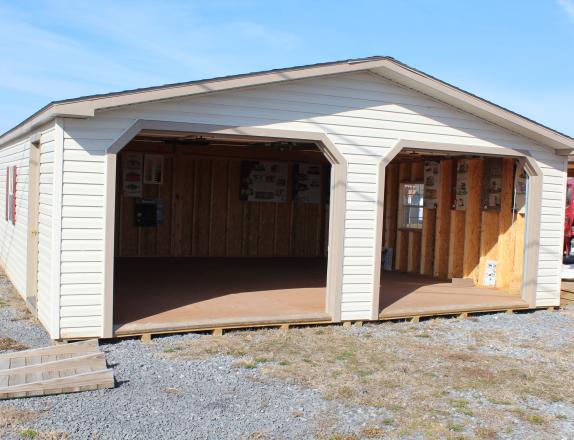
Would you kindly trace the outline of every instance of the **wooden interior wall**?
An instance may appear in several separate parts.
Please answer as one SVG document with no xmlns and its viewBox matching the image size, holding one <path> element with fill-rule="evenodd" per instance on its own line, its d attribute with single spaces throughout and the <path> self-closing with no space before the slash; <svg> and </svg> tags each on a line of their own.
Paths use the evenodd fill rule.
<svg viewBox="0 0 574 440">
<path fill-rule="evenodd" d="M 385 210 L 383 230 L 383 248 L 393 248 L 395 257 L 393 266 L 394 270 L 429 275 L 442 279 L 471 278 L 476 285 L 481 285 L 488 259 L 497 261 L 496 287 L 517 293 L 521 289 L 524 224 L 524 215 L 512 212 L 512 203 L 514 183 L 514 160 L 509 158 L 502 159 L 501 194 L 501 211 L 482 211 L 482 200 L 484 159 L 477 158 L 469 160 L 468 183 L 469 192 L 466 211 L 452 210 L 451 197 L 456 180 L 456 159 L 445 159 L 440 161 L 440 184 L 438 192 L 439 206 L 435 209 L 423 209 L 423 226 L 421 231 L 401 230 L 398 225 L 399 182 L 423 182 L 422 161 L 393 162 L 387 166 L 385 190 Z"/>
<path fill-rule="evenodd" d="M 325 188 L 329 183 L 329 165 L 323 158 L 317 159 L 317 154 L 271 152 L 265 157 L 254 152 L 241 152 L 237 149 L 194 148 L 192 153 L 189 147 L 141 144 L 127 147 L 126 151 L 158 154 L 164 155 L 164 168 L 163 183 L 158 185 L 143 185 L 143 197 L 161 198 L 164 203 L 164 222 L 156 227 L 136 227 L 134 223 L 135 198 L 123 196 L 121 189 L 121 156 L 118 162 L 118 191 L 116 195 L 116 256 L 213 256 L 217 257 L 236 256 L 290 256 L 305 257 L 326 256 L 328 228 L 328 200 L 323 200 L 319 205 L 292 201 L 290 184 L 287 203 L 259 202 L 240 201 L 240 169 L 242 159 L 257 160 L 283 160 L 288 162 L 290 177 L 295 162 L 324 164 L 322 184 Z"/>
</svg>

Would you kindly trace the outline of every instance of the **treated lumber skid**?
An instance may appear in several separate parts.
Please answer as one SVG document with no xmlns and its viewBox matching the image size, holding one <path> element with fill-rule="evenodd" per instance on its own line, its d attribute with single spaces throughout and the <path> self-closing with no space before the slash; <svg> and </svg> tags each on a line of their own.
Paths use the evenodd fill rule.
<svg viewBox="0 0 574 440">
<path fill-rule="evenodd" d="M 318 325 L 333 324 L 334 322 L 330 320 L 318 320 L 300 321 L 290 320 L 287 322 L 274 322 L 250 323 L 233 325 L 205 326 L 204 325 L 198 326 L 181 327 L 179 326 L 171 328 L 147 329 L 143 331 L 115 332 L 114 338 L 126 338 L 137 337 L 141 338 L 142 342 L 150 342 L 153 336 L 190 333 L 210 333 L 214 335 L 220 335 L 228 331 L 248 329 L 269 328 L 277 328 L 286 330 L 292 327 L 297 327 L 313 325 Z"/>
<path fill-rule="evenodd" d="M 389 316 L 381 315 L 377 320 L 349 320 L 337 322 L 331 321 L 316 321 L 267 324 L 258 324 L 223 327 L 217 327 L 205 328 L 207 327 L 183 329 L 179 328 L 171 330 L 165 329 L 159 332 L 146 332 L 114 335 L 118 339 L 132 337 L 140 337 L 142 341 L 149 342 L 153 336 L 190 333 L 198 332 L 205 333 L 210 333 L 216 336 L 220 336 L 230 331 L 239 330 L 252 330 L 266 328 L 276 328 L 285 331 L 294 328 L 312 326 L 339 325 L 348 328 L 353 326 L 360 327 L 366 324 L 374 324 L 384 322 L 401 322 L 406 320 L 411 322 L 416 323 L 423 319 L 445 317 L 457 317 L 464 320 L 470 316 L 494 313 L 506 313 L 511 314 L 517 312 L 523 312 L 539 310 L 547 310 L 549 307 L 542 307 L 532 308 L 526 307 L 514 306 L 512 307 L 498 307 L 463 310 L 441 310 L 415 313 L 399 313 Z"/>
<path fill-rule="evenodd" d="M 97 340 L 93 339 L 73 343 L 56 345 L 42 348 L 2 354 L 0 358 L 0 399 L 13 398 L 93 390 L 100 388 L 109 388 L 114 386 L 113 370 L 107 369 L 104 354 L 99 351 Z"/>
</svg>

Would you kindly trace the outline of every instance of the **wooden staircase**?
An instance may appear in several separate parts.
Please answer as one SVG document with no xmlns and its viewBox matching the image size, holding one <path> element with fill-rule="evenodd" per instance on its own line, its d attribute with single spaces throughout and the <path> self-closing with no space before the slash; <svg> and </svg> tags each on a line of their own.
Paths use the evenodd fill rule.
<svg viewBox="0 0 574 440">
<path fill-rule="evenodd" d="M 113 370 L 107 367 L 104 355 L 99 349 L 98 341 L 94 339 L 74 343 L 58 345 L 3 354 L 0 355 L 0 399 L 35 396 L 93 390 L 104 388 L 114 388 Z"/>
</svg>

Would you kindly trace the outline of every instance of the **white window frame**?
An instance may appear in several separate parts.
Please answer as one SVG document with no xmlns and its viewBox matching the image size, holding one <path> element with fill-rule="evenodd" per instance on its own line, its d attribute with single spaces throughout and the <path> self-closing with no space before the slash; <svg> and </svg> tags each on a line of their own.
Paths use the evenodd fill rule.
<svg viewBox="0 0 574 440">
<path fill-rule="evenodd" d="M 399 200 L 398 225 L 399 229 L 408 230 L 421 231 L 423 226 L 424 190 L 424 183 L 420 182 L 403 182 L 399 184 Z M 420 194 L 420 199 L 418 203 L 405 203 L 405 201 L 408 197 L 406 193 L 409 188 L 414 186 L 419 188 L 417 192 Z M 416 219 L 420 219 L 420 222 L 405 222 L 404 215 L 406 209 L 419 209 L 419 215 Z M 410 219 L 414 217 L 409 217 Z"/>
</svg>

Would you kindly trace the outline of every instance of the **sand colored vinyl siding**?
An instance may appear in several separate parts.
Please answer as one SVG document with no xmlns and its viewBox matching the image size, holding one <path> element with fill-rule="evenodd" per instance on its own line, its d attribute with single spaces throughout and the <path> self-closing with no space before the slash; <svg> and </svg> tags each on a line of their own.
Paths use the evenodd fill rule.
<svg viewBox="0 0 574 440">
<path fill-rule="evenodd" d="M 559 306 L 560 300 L 561 272 L 562 268 L 563 230 L 565 211 L 564 207 L 567 172 L 567 158 L 554 156 L 540 152 L 534 152 L 533 155 L 536 159 L 543 174 L 543 195 L 541 211 L 540 238 L 536 302 L 536 306 Z"/>
<path fill-rule="evenodd" d="M 101 275 L 103 271 L 103 225 L 104 211 L 103 207 L 104 187 L 103 173 L 104 147 L 108 141 L 95 139 L 71 139 L 64 130 L 63 149 L 63 156 L 61 245 L 61 282 L 60 323 L 61 337 L 88 337 L 101 335 L 101 328 L 103 279 Z M 73 121 L 65 120 L 64 129 Z"/>
<path fill-rule="evenodd" d="M 2 212 L 0 219 L 0 262 L 19 294 L 25 299 L 26 287 L 27 237 L 27 225 L 28 175 L 29 141 L 27 138 L 6 146 L 0 149 L 0 208 Z M 6 201 L 6 189 L 7 167 L 17 166 L 16 211 L 16 224 L 6 220 L 4 212 Z"/>
<path fill-rule="evenodd" d="M 53 278 L 52 265 L 52 259 L 53 255 L 52 251 L 53 217 L 52 215 L 54 203 L 53 197 L 54 191 L 54 176 L 53 172 L 54 164 L 54 127 L 42 133 L 40 140 L 40 177 L 39 190 L 40 194 L 39 201 L 38 254 L 38 291 L 37 296 L 38 318 L 48 330 L 52 325 L 52 309 L 53 305 L 52 288 Z"/>
<path fill-rule="evenodd" d="M 371 315 L 375 254 L 378 164 L 399 140 L 410 140 L 486 147 L 495 152 L 505 148 L 536 152 L 548 165 L 544 165 L 545 175 L 561 178 L 564 173 L 561 158 L 530 140 L 376 75 L 368 73 L 351 73 L 337 76 L 294 81 L 273 85 L 135 105 L 98 112 L 93 119 L 66 119 L 65 124 L 62 226 L 62 261 L 69 258 L 68 253 L 91 249 L 98 255 L 103 251 L 103 202 L 105 176 L 104 155 L 107 147 L 138 119 L 255 127 L 325 133 L 348 161 L 348 177 L 342 297 L 342 319 L 368 319 Z M 66 308 L 63 301 L 61 324 L 63 334 L 81 329 L 82 335 L 98 335 L 102 320 L 100 302 L 95 299 L 103 294 L 103 266 L 99 260 L 88 265 L 67 265 L 62 275 L 62 294 L 68 296 L 67 302 L 77 303 L 83 295 L 89 296 L 84 308 Z M 553 186 L 546 186 L 543 204 L 555 209 L 560 196 Z M 558 262 L 555 244 L 553 240 L 539 260 Z M 554 231 L 554 222 L 543 213 L 542 224 Z M 544 288 L 553 292 L 556 277 L 551 277 Z M 364 257 L 373 263 L 357 265 L 355 257 Z M 79 226 L 72 231 L 71 222 Z"/>
</svg>

